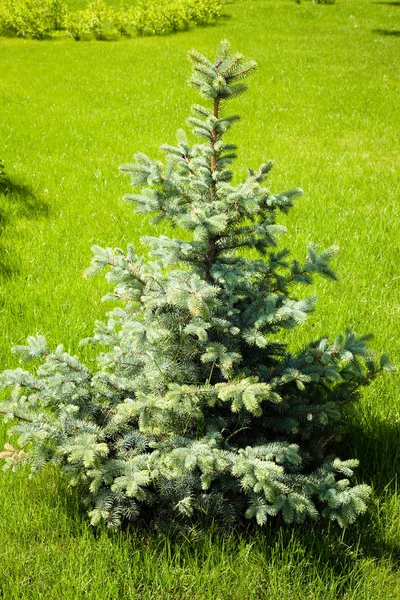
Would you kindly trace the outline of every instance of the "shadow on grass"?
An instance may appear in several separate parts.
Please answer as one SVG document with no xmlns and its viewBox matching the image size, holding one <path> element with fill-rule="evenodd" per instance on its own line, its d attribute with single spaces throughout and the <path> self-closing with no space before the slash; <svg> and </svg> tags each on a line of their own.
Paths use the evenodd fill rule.
<svg viewBox="0 0 400 600">
<path fill-rule="evenodd" d="M 382 515 L 382 507 L 397 496 L 399 505 L 397 474 L 400 466 L 400 421 L 389 415 L 384 419 L 376 415 L 369 415 L 366 423 L 362 422 L 356 410 L 346 428 L 346 433 L 342 446 L 336 453 L 344 459 L 357 457 L 361 463 L 356 470 L 357 483 L 366 483 L 373 488 L 373 500 L 369 504 L 368 511 L 355 524 L 348 527 L 342 533 L 339 527 L 322 523 L 315 523 L 314 534 L 310 549 L 315 548 L 320 560 L 326 560 L 331 567 L 338 565 L 338 573 L 354 567 L 354 558 L 370 558 L 377 561 L 386 560 L 397 568 L 400 564 L 400 538 L 389 539 L 385 533 L 384 519 Z M 304 540 L 309 539 L 309 534 L 305 531 Z M 325 543 L 330 550 L 326 553 Z M 386 517 L 393 519 L 393 514 Z"/>
<path fill-rule="evenodd" d="M 355 446 L 362 461 L 357 472 L 358 482 L 365 482 L 372 486 L 374 491 L 374 500 L 370 502 L 367 513 L 345 529 L 341 529 L 337 524 L 323 520 L 296 525 L 285 524 L 282 518 L 271 519 L 263 528 L 247 522 L 229 531 L 213 524 L 207 528 L 194 526 L 180 533 L 161 533 L 150 529 L 141 529 L 131 526 L 122 531 L 122 538 L 141 536 L 144 544 L 164 553 L 168 547 L 172 557 L 182 563 L 184 569 L 195 556 L 201 562 L 207 563 L 207 554 L 223 552 L 236 556 L 245 547 L 251 547 L 252 564 L 242 566 L 251 570 L 253 564 L 260 564 L 260 573 L 265 573 L 265 585 L 268 585 L 268 565 L 274 564 L 284 571 L 290 563 L 294 574 L 299 571 L 303 572 L 305 582 L 312 582 L 317 574 L 326 582 L 337 582 L 335 590 L 338 598 L 350 598 L 359 578 L 364 576 L 364 569 L 367 563 L 370 577 L 372 566 L 382 564 L 384 569 L 395 572 L 400 564 L 400 540 L 395 534 L 387 536 L 387 520 L 396 519 L 395 506 L 391 506 L 391 499 L 395 498 L 397 491 L 395 475 L 400 459 L 400 425 L 393 420 L 370 420 L 365 428 L 356 420 L 348 428 L 348 434 L 340 454 L 343 459 L 355 456 Z"/>
<path fill-rule="evenodd" d="M 371 504 L 367 513 L 354 524 L 343 531 L 337 524 L 324 521 L 310 522 L 300 525 L 285 525 L 281 519 L 273 519 L 262 528 L 250 523 L 228 530 L 213 524 L 207 527 L 194 526 L 178 533 L 170 534 L 153 528 L 133 525 L 119 531 L 109 531 L 104 524 L 95 529 L 89 526 L 86 511 L 81 502 L 82 494 L 79 489 L 68 490 L 65 479 L 59 470 L 51 466 L 28 484 L 30 502 L 35 501 L 36 511 L 57 515 L 57 536 L 78 539 L 78 545 L 84 543 L 88 552 L 96 552 L 108 538 L 118 555 L 125 546 L 126 568 L 131 564 L 147 569 L 146 585 L 150 585 L 159 565 L 164 570 L 169 567 L 185 578 L 189 571 L 200 573 L 205 570 L 219 569 L 220 563 L 232 564 L 238 578 L 249 572 L 256 576 L 259 589 L 268 589 L 270 576 L 280 572 L 283 586 L 312 586 L 317 576 L 330 591 L 329 598 L 350 598 L 362 577 L 374 577 L 373 569 L 382 566 L 384 575 L 394 573 L 400 561 L 400 541 L 394 537 L 387 539 L 379 501 L 383 504 L 395 491 L 394 486 L 386 495 L 380 494 L 379 500 Z M 366 453 L 361 464 L 369 476 L 366 480 L 379 490 L 384 482 L 379 468 L 382 461 L 397 461 L 400 431 L 394 424 L 378 422 L 373 437 L 363 427 L 350 429 L 348 434 L 356 436 L 357 443 L 363 438 L 360 450 Z M 50 528 L 39 534 L 41 545 L 47 545 Z M 383 452 L 380 462 L 375 463 L 375 453 Z M 139 563 L 135 563 L 138 550 L 141 557 Z M 395 584 L 390 579 L 387 586 Z M 316 599 L 325 597 L 318 593 Z M 347 444 L 347 455 L 351 452 Z M 186 585 L 184 581 L 175 585 Z M 384 475 L 390 475 L 387 468 Z"/>
<path fill-rule="evenodd" d="M 394 481 L 400 465 L 400 423 L 398 418 L 389 416 L 384 420 L 376 416 L 369 416 L 367 426 L 353 422 L 348 429 L 346 446 L 348 455 L 357 457 L 360 461 L 360 465 L 357 471 L 358 478 L 373 486 L 376 493 L 380 494 L 388 490 Z"/>
<path fill-rule="evenodd" d="M 47 217 L 49 216 L 49 207 L 43 200 L 37 197 L 31 186 L 13 180 L 5 176 L 0 182 L 0 195 L 6 198 L 0 203 L 0 222 L 8 220 L 9 213 L 13 212 L 15 217 L 33 219 Z"/>
<path fill-rule="evenodd" d="M 5 279 L 10 279 L 13 275 L 18 273 L 18 269 L 14 263 L 13 257 L 9 251 L 4 247 L 0 243 L 0 279 L 7 280 Z"/>
<path fill-rule="evenodd" d="M 275 561 L 283 565 L 287 564 L 289 557 L 293 565 L 305 570 L 306 578 L 312 580 L 317 572 L 328 579 L 334 574 L 334 580 L 339 582 L 337 592 L 340 597 L 345 597 L 355 586 L 355 577 L 362 576 L 362 560 L 366 559 L 376 564 L 381 562 L 390 569 L 397 570 L 400 564 L 400 540 L 397 535 L 387 536 L 387 520 L 396 519 L 395 506 L 389 506 L 398 493 L 396 475 L 400 461 L 400 423 L 389 417 L 385 420 L 373 416 L 364 427 L 356 417 L 347 429 L 347 436 L 339 454 L 343 459 L 356 456 L 355 448 L 360 459 L 360 467 L 356 471 L 358 482 L 365 482 L 373 487 L 373 500 L 369 504 L 368 511 L 353 524 L 342 530 L 337 524 L 321 520 L 314 523 L 309 521 L 300 525 L 286 525 L 280 517 L 272 520 L 262 529 L 253 524 L 237 528 L 232 534 L 216 529 L 212 535 L 217 548 L 220 540 L 236 538 L 236 543 L 254 544 L 265 565 Z M 190 532 L 182 536 L 185 544 L 188 540 L 194 552 L 198 552 L 196 544 L 202 545 L 207 538 L 207 531 L 198 533 L 195 528 L 192 541 Z M 178 554 L 181 550 L 178 534 L 178 540 L 173 539 L 173 546 Z"/>
<path fill-rule="evenodd" d="M 400 464 L 400 424 L 399 420 L 388 415 L 385 419 L 376 415 L 368 415 L 368 422 L 364 424 L 356 412 L 347 428 L 347 433 L 343 446 L 344 458 L 351 457 L 357 457 L 360 461 L 359 467 L 356 471 L 358 482 L 364 482 L 373 487 L 374 501 L 370 503 L 367 513 L 354 525 L 347 528 L 344 538 L 347 548 L 355 549 L 360 556 L 380 560 L 384 559 L 390 561 L 396 568 L 400 563 L 400 539 L 396 538 L 390 539 L 385 535 L 383 519 L 381 514 L 383 505 L 398 495 L 398 488 L 397 475 Z M 345 552 L 340 558 L 340 547 L 338 552 L 334 551 L 337 555 L 333 560 L 341 562 L 341 569 L 349 560 Z M 394 515 L 387 516 L 393 519 Z"/>
<path fill-rule="evenodd" d="M 388 536 L 382 506 L 396 495 L 395 475 L 400 459 L 400 423 L 389 416 L 385 419 L 372 415 L 363 423 L 355 411 L 347 428 L 348 433 L 340 453 L 342 458 L 354 456 L 356 448 L 361 461 L 358 478 L 374 487 L 375 501 L 370 503 L 368 512 L 343 531 L 337 524 L 324 521 L 310 522 L 300 525 L 285 525 L 281 519 L 273 519 L 262 528 L 247 522 L 240 527 L 224 530 L 214 524 L 203 528 L 194 526 L 179 533 L 169 534 L 152 528 L 133 525 L 116 532 L 107 531 L 105 526 L 90 528 L 86 511 L 81 502 L 82 490 L 68 490 L 65 478 L 57 468 L 50 467 L 39 475 L 36 484 L 30 482 L 31 498 L 36 498 L 38 511 L 47 506 L 47 514 L 57 514 L 57 523 L 62 523 L 59 534 L 87 540 L 88 548 L 100 548 L 103 537 L 108 536 L 118 553 L 122 544 L 127 544 L 133 562 L 139 548 L 144 566 L 154 564 L 154 571 L 166 560 L 181 575 L 191 568 L 199 570 L 215 567 L 228 556 L 240 576 L 249 570 L 261 580 L 256 584 L 267 589 L 271 569 L 282 573 L 283 583 L 299 585 L 299 572 L 305 585 L 311 584 L 317 575 L 326 586 L 334 586 L 335 598 L 350 598 L 361 579 L 366 576 L 373 577 L 373 568 L 383 566 L 384 574 L 394 572 L 400 563 L 400 539 L 394 535 Z M 41 543 L 47 544 L 45 531 Z M 364 572 L 365 562 L 370 570 Z M 388 585 L 394 586 L 393 581 L 388 581 Z M 127 567 L 131 559 L 127 557 Z M 320 594 L 314 598 L 324 598 Z"/>
<path fill-rule="evenodd" d="M 400 30 L 390 29 L 374 29 L 373 32 L 374 33 L 386 36 L 399 37 L 400 37 Z"/>
<path fill-rule="evenodd" d="M 42 218 L 47 218 L 49 215 L 49 208 L 48 204 L 38 197 L 30 186 L 11 179 L 7 177 L 3 177 L 0 182 L 0 236 L 2 229 L 17 219 L 23 219 L 34 220 Z M 11 277 L 19 271 L 16 265 L 15 257 L 12 252 L 0 243 L 0 276 L 7 279 Z"/>
<path fill-rule="evenodd" d="M 374 4 L 386 5 L 391 6 L 400 6 L 400 0 L 396 1 L 381 1 L 371 2 Z"/>
</svg>

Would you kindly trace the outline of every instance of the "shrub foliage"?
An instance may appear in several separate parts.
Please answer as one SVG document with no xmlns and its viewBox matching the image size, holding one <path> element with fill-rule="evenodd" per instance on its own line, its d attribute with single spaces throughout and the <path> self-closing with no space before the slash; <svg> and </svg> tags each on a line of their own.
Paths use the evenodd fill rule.
<svg viewBox="0 0 400 600">
<path fill-rule="evenodd" d="M 345 525 L 365 510 L 369 487 L 349 484 L 357 460 L 342 460 L 334 454 L 340 435 L 343 406 L 358 398 L 359 390 L 389 366 L 384 356 L 377 364 L 366 344 L 368 336 L 360 337 L 349 331 L 332 342 L 322 338 L 293 353 L 277 337 L 281 330 L 291 330 L 304 321 L 316 305 L 314 295 L 298 300 L 294 294 L 295 287 L 310 285 L 315 275 L 336 279 L 329 262 L 337 250 L 334 246 L 320 253 L 310 244 L 304 263 L 289 259 L 288 249 L 276 250 L 278 238 L 286 229 L 276 222 L 279 211 L 288 212 L 301 192 L 299 188 L 272 195 L 263 185 L 273 164 L 265 161 L 257 170 L 250 169 L 244 182 L 233 185 L 231 167 L 237 147 L 223 138 L 239 117 L 227 114 L 225 105 L 248 89 L 244 80 L 257 66 L 230 52 L 228 42 L 221 42 L 214 63 L 195 51 L 189 53 L 194 67 L 191 82 L 208 104 L 193 106 L 189 122 L 200 143 L 191 145 L 184 131 L 178 130 L 176 145 L 162 145 L 165 162 L 155 161 L 138 152 L 133 163 L 120 167 L 130 175 L 137 192 L 126 197 L 142 213 L 155 213 L 154 222 L 165 221 L 187 233 L 183 239 L 164 236 L 143 239 L 151 251 L 149 261 L 139 256 L 131 245 L 127 250 L 96 247 L 88 276 L 107 268 L 107 280 L 115 286 L 108 298 L 118 302 L 106 323 L 98 323 L 91 342 L 100 344 L 97 370 L 90 369 L 60 346 L 51 351 L 42 336 L 29 338 L 28 345 L 14 348 L 23 360 L 42 359 L 35 373 L 20 368 L 2 373 L 2 387 L 11 390 L 1 409 L 18 440 L 17 450 L 8 444 L 2 456 L 10 468 L 29 462 L 34 473 L 48 462 L 60 464 L 72 485 L 79 485 L 94 525 L 104 520 L 112 527 L 143 518 L 163 524 L 191 522 L 199 517 L 231 524 L 245 517 L 263 525 L 267 519 L 280 514 L 288 524 L 322 516 Z"/>
<path fill-rule="evenodd" d="M 63 0 L 3 0 L 0 6 L 0 35 L 6 36 L 29 37 L 37 39 L 42 39 L 48 37 L 51 31 L 62 28 L 67 10 Z"/>
<path fill-rule="evenodd" d="M 101 40 L 111 37 L 134 35 L 161 35 L 195 26 L 212 25 L 221 15 L 221 4 L 219 0 L 140 0 L 133 6 L 127 9 L 123 4 L 117 9 L 110 8 L 103 0 L 88 0 L 86 10 L 74 12 L 68 10 L 63 0 L 4 0 L 0 7 L 0 35 L 8 36 L 29 37 L 39 39 L 48 38 L 53 30 L 64 30 L 76 40 L 95 38 Z"/>
</svg>

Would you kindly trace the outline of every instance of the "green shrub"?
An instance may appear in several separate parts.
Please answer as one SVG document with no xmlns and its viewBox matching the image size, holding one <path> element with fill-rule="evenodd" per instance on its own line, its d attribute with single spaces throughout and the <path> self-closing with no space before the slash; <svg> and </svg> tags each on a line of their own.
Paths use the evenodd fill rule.
<svg viewBox="0 0 400 600">
<path fill-rule="evenodd" d="M 83 24 L 81 14 L 80 12 L 74 12 L 70 11 L 66 16 L 64 24 L 65 26 L 65 30 L 75 41 L 80 41 L 84 35 Z"/>
<path fill-rule="evenodd" d="M 128 37 L 132 30 L 132 15 L 130 10 L 126 8 L 125 4 L 121 2 L 119 9 L 115 10 L 110 9 L 110 20 L 113 26 L 119 35 L 123 37 L 125 36 Z"/>
<path fill-rule="evenodd" d="M 212 1 L 208 2 L 206 1 L 188 0 L 186 4 L 186 9 L 189 15 L 191 21 L 195 24 L 199 26 L 203 26 L 213 24 L 221 15 L 221 2 L 216 1 Z"/>
<path fill-rule="evenodd" d="M 51 30 L 60 30 L 64 29 L 65 25 L 65 19 L 69 11 L 68 10 L 67 6 L 63 0 L 48 0 L 48 17 L 52 25 Z"/>
<path fill-rule="evenodd" d="M 135 7 L 131 12 L 132 20 L 132 24 L 136 32 L 140 35 L 153 35 L 161 32 L 161 34 L 166 33 L 165 21 L 162 19 L 162 15 L 156 9 L 153 3 L 151 4 L 139 0 Z"/>
<path fill-rule="evenodd" d="M 4 0 L 0 6 L 0 35 L 23 37 L 28 37 L 36 39 L 43 39 L 49 36 L 52 30 L 61 28 L 64 22 L 67 10 L 63 0 Z"/>
<path fill-rule="evenodd" d="M 132 10 L 132 23 L 134 28 L 139 35 L 161 35 L 175 31 L 188 29 L 192 25 L 206 25 L 214 23 L 219 17 L 221 13 L 221 3 L 217 0 L 175 0 L 171 1 L 165 0 L 140 0 Z"/>
<path fill-rule="evenodd" d="M 216 0 L 142 0 L 128 10 L 122 3 L 119 9 L 113 9 L 107 6 L 104 0 L 90 0 L 85 10 L 76 12 L 68 11 L 63 0 L 4 0 L 0 7 L 0 35 L 6 35 L 42 39 L 49 36 L 52 30 L 65 29 L 68 34 L 76 40 L 95 38 L 100 41 L 116 35 L 127 36 L 134 32 L 140 35 L 159 35 L 187 29 L 191 26 L 213 24 L 221 14 L 221 3 Z"/>
<path fill-rule="evenodd" d="M 151 35 L 162 35 L 187 29 L 191 26 L 212 24 L 217 20 L 221 12 L 221 5 L 219 0 L 151 0 L 141 0 L 136 4 L 128 9 L 122 4 L 119 9 L 108 8 L 102 0 L 93 0 L 85 10 L 69 14 L 65 21 L 66 31 L 76 40 L 93 36 L 97 39 L 105 39 L 114 33 L 126 36 L 135 33 L 142 36 Z"/>
<path fill-rule="evenodd" d="M 77 41 L 84 38 L 89 39 L 93 37 L 98 40 L 107 40 L 115 29 L 114 24 L 116 11 L 109 8 L 103 0 L 93 0 L 88 3 L 86 10 L 68 14 L 65 24 L 66 32 Z"/>
</svg>

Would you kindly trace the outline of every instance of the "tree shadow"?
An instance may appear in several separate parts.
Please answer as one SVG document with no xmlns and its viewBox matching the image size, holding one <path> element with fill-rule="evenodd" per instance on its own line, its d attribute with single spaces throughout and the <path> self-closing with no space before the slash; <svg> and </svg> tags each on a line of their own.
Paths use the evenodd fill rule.
<svg viewBox="0 0 400 600">
<path fill-rule="evenodd" d="M 392 1 L 379 1 L 371 2 L 374 4 L 386 5 L 391 6 L 400 6 L 400 0 L 396 0 Z"/>
<path fill-rule="evenodd" d="M 37 196 L 32 187 L 22 182 L 16 181 L 4 175 L 0 181 L 0 233 L 15 220 L 20 219 L 36 220 L 49 217 L 49 205 L 42 199 Z M 7 279 L 18 273 L 18 268 L 16 262 L 16 258 L 10 250 L 0 243 L 0 277 Z"/>
<path fill-rule="evenodd" d="M 354 573 L 355 561 L 364 558 L 370 558 L 377 562 L 382 561 L 396 570 L 400 565 L 400 538 L 388 535 L 386 519 L 393 519 L 393 514 L 389 515 L 391 498 L 398 494 L 397 474 L 400 466 L 400 420 L 388 417 L 384 419 L 374 415 L 368 417 L 368 425 L 363 424 L 355 412 L 347 428 L 347 434 L 338 453 L 342 459 L 357 457 L 360 461 L 360 465 L 356 472 L 357 482 L 364 482 L 373 488 L 373 495 L 368 507 L 368 511 L 353 524 L 342 530 L 334 523 L 317 522 L 313 525 L 303 525 L 294 528 L 294 537 L 306 550 L 307 554 L 316 565 L 321 564 L 328 567 L 340 577 L 344 576 L 342 593 L 347 592 L 351 577 L 346 581 L 346 574 Z M 292 538 L 285 532 L 289 544 Z"/>
<path fill-rule="evenodd" d="M 390 29 L 374 29 L 373 32 L 374 33 L 386 36 L 399 37 L 400 37 L 400 30 Z"/>
<path fill-rule="evenodd" d="M 288 568 L 302 571 L 305 585 L 313 581 L 316 572 L 321 573 L 321 578 L 331 582 L 338 582 L 335 591 L 338 599 L 353 597 L 355 582 L 362 574 L 363 561 L 367 559 L 378 568 L 383 565 L 389 575 L 397 570 L 400 563 L 400 540 L 386 536 L 378 502 L 371 503 L 368 512 L 354 524 L 343 530 L 336 524 L 323 521 L 298 525 L 286 525 L 279 519 L 271 519 L 262 529 L 253 523 L 243 524 L 232 530 L 222 529 L 216 524 L 206 528 L 196 527 L 172 534 L 134 525 L 120 531 L 106 530 L 106 526 L 90 529 L 87 525 L 87 516 L 80 501 L 82 496 L 78 490 L 69 490 L 61 472 L 55 468 L 56 487 L 51 483 L 53 492 L 44 494 L 45 500 L 60 512 L 64 525 L 71 534 L 79 537 L 85 532 L 95 540 L 105 533 L 117 544 L 123 541 L 130 543 L 133 549 L 141 547 L 155 556 L 170 557 L 185 570 L 194 560 L 199 567 L 208 565 L 207 558 L 211 552 L 217 556 L 220 551 L 233 557 L 247 546 L 254 555 L 256 561 L 266 566 L 273 563 L 284 568 L 283 577 L 290 578 Z M 400 458 L 400 425 L 388 419 L 384 420 L 374 417 L 367 427 L 360 425 L 356 418 L 348 429 L 348 436 L 341 453 L 342 457 L 354 456 L 354 446 L 363 457 L 361 465 L 364 472 L 357 475 L 374 486 L 376 494 L 385 500 L 384 489 L 390 497 L 397 491 L 392 477 Z M 44 484 L 55 479 L 42 474 Z M 268 585 L 268 569 L 265 568 L 265 585 Z"/>
<path fill-rule="evenodd" d="M 7 248 L 5 248 L 0 242 L 0 279 L 6 280 L 11 278 L 13 275 L 18 273 L 18 269 L 15 264 L 13 257 Z"/>
<path fill-rule="evenodd" d="M 267 523 L 262 529 L 252 522 L 238 526 L 234 531 L 221 530 L 216 526 L 211 533 L 195 528 L 173 538 L 167 536 L 172 549 L 178 556 L 183 544 L 189 543 L 194 553 L 212 534 L 213 543 L 216 547 L 225 539 L 229 545 L 233 537 L 239 544 L 244 541 L 252 545 L 263 558 L 266 563 L 281 559 L 283 565 L 292 555 L 294 564 L 310 570 L 305 574 L 305 578 L 314 577 L 316 571 L 335 574 L 335 580 L 340 581 L 337 590 L 338 598 L 349 597 L 354 590 L 354 576 L 363 559 L 371 559 L 374 564 L 384 563 L 388 571 L 397 571 L 400 564 L 400 539 L 394 535 L 388 535 L 386 519 L 394 519 L 393 514 L 387 514 L 390 509 L 390 500 L 398 493 L 396 475 L 400 461 L 400 423 L 393 419 L 369 418 L 368 426 L 363 426 L 356 417 L 347 429 L 347 435 L 339 453 L 342 459 L 354 457 L 358 454 L 360 458 L 360 467 L 357 471 L 358 482 L 365 482 L 373 487 L 373 500 L 369 504 L 366 514 L 358 518 L 355 523 L 342 530 L 338 524 L 322 520 L 296 525 L 285 524 L 281 518 L 276 518 Z"/>
<path fill-rule="evenodd" d="M 360 465 L 357 471 L 357 476 L 372 485 L 378 494 L 387 491 L 396 474 L 396 467 L 400 466 L 400 422 L 397 416 L 388 415 L 385 420 L 375 415 L 368 415 L 368 427 L 357 421 L 357 413 L 355 413 L 349 426 L 345 443 L 345 449 L 348 454 L 360 460 Z"/>
<path fill-rule="evenodd" d="M 0 182 L 0 193 L 7 199 L 1 203 L 0 214 L 0 220 L 7 221 L 10 213 L 14 213 L 14 216 L 18 218 L 27 218 L 32 219 L 47 218 L 49 215 L 49 207 L 47 203 L 37 196 L 32 187 L 23 183 L 4 177 Z"/>
</svg>

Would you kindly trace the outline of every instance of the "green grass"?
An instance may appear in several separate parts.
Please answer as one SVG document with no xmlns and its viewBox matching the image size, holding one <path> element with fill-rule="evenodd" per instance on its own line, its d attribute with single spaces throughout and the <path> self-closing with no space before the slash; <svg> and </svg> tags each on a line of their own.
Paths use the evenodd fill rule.
<svg viewBox="0 0 400 600">
<path fill-rule="evenodd" d="M 242 119 L 231 134 L 239 144 L 238 177 L 267 157 L 276 161 L 269 185 L 274 192 L 301 185 L 305 193 L 285 222 L 290 229 L 285 242 L 300 258 L 309 239 L 323 247 L 337 242 L 343 249 L 335 266 L 341 278 L 338 283 L 319 282 L 315 287 L 320 300 L 317 311 L 291 342 L 296 345 L 324 334 L 332 336 L 349 326 L 360 332 L 375 332 L 373 345 L 377 352 L 387 352 L 395 364 L 400 365 L 400 283 L 398 238 L 400 205 L 396 193 L 399 183 L 398 116 L 399 4 L 357 0 L 339 0 L 335 6 L 318 6 L 308 2 L 250 0 L 225 6 L 226 17 L 215 27 L 159 38 L 82 43 L 65 40 L 42 42 L 0 38 L 1 84 L 0 95 L 0 152 L 9 180 L 9 194 L 0 197 L 0 355 L 3 368 L 16 365 L 9 348 L 37 331 L 77 353 L 79 340 L 91 333 L 95 319 L 103 317 L 108 307 L 99 301 L 107 287 L 103 279 L 83 280 L 82 271 L 91 262 L 90 245 L 123 245 L 155 230 L 120 199 L 130 183 L 116 168 L 139 149 L 155 157 L 162 142 L 173 141 L 175 130 L 182 125 L 196 96 L 185 84 L 190 70 L 185 52 L 192 47 L 210 55 L 221 38 L 227 37 L 235 48 L 259 62 L 259 72 L 252 77 L 250 92 L 235 102 Z M 274 523 L 261 532 L 223 537 L 211 532 L 175 542 L 161 536 L 94 533 L 77 505 L 76 495 L 68 493 L 57 472 L 48 471 L 31 481 L 25 473 L 0 473 L 0 596 L 6 599 L 67 598 L 209 599 L 400 599 L 400 578 L 397 571 L 400 554 L 400 497 L 396 478 L 400 455 L 399 374 L 374 382 L 350 417 L 342 454 L 361 458 L 359 479 L 373 485 L 374 497 L 369 513 L 345 532 L 323 524 L 285 529 Z"/>
</svg>

